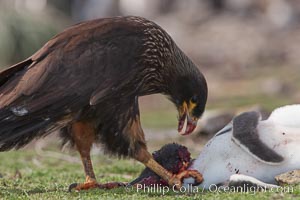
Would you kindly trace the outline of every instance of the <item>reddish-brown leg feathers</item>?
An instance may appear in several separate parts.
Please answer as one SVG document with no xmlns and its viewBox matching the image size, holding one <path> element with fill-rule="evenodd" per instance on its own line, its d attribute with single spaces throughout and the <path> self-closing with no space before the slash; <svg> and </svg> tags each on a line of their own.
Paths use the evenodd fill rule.
<svg viewBox="0 0 300 200">
<path fill-rule="evenodd" d="M 80 154 L 84 169 L 86 177 L 86 179 L 84 183 L 83 184 L 79 184 L 75 183 L 70 185 L 69 188 L 69 192 L 73 189 L 78 190 L 84 190 L 97 187 L 97 184 L 91 161 L 90 155 L 90 151 L 95 138 L 95 133 L 94 129 L 91 124 L 90 124 L 86 122 L 77 122 L 72 125 L 72 136 L 77 149 Z"/>
<path fill-rule="evenodd" d="M 74 189 L 78 191 L 82 190 L 86 190 L 94 188 L 109 189 L 115 188 L 121 186 L 125 185 L 124 184 L 116 182 L 107 183 L 105 184 L 101 184 L 97 183 L 92 164 L 90 156 L 90 151 L 95 139 L 95 130 L 92 125 L 92 124 L 85 122 L 77 122 L 72 125 L 72 136 L 74 140 L 77 149 L 80 154 L 82 161 L 86 177 L 86 179 L 84 183 L 74 183 L 69 186 L 69 190 L 70 192 L 73 188 Z"/>
</svg>

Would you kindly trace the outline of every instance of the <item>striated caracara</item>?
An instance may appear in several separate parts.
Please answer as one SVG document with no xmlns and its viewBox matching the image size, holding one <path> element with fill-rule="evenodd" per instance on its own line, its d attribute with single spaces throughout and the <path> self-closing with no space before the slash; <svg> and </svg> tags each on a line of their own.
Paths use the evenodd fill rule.
<svg viewBox="0 0 300 200">
<path fill-rule="evenodd" d="M 72 143 L 80 153 L 86 176 L 86 183 L 70 185 L 70 189 L 74 188 L 78 190 L 100 187 L 106 187 L 106 184 L 97 184 L 90 157 L 90 150 L 93 143 L 103 143 L 109 153 L 121 156 L 129 156 L 143 163 L 164 179 L 170 185 L 181 186 L 181 177 L 168 171 L 156 162 L 148 151 L 140 121 L 138 101 L 139 96 L 161 93 L 167 96 L 177 107 L 179 114 L 178 131 L 185 135 L 191 133 L 195 128 L 197 121 L 204 111 L 207 98 L 207 89 L 206 80 L 197 67 L 177 46 L 168 34 L 160 27 L 154 23 L 143 18 L 130 16 L 99 19 L 83 22 L 73 26 L 67 29 L 50 40 L 39 50 L 27 59 L 1 72 L 0 73 L 0 151 L 5 151 L 22 147 L 32 140 L 46 135 L 56 130 L 60 130 L 63 141 Z M 194 171 L 186 171 L 186 176 L 194 176 L 201 182 L 202 176 Z"/>
</svg>

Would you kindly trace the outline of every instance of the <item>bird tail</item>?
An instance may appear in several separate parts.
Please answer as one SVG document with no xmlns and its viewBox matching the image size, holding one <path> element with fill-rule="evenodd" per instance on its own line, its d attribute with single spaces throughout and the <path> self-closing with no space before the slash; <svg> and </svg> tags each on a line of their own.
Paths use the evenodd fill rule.
<svg viewBox="0 0 300 200">
<path fill-rule="evenodd" d="M 45 131 L 50 128 L 52 123 L 50 120 L 41 118 L 39 117 L 35 117 L 34 114 L 27 115 L 26 117 L 16 116 L 11 110 L 7 109 L 1 109 L 0 112 L 0 151 L 7 151 L 15 148 L 17 149 L 22 147 L 27 144 L 35 138 L 38 138 L 42 136 L 45 136 L 48 131 Z"/>
</svg>

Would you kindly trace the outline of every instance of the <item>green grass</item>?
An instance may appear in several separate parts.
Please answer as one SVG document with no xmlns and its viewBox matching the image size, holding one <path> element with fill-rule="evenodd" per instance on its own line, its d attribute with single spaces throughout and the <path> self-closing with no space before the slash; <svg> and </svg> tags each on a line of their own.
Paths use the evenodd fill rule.
<svg viewBox="0 0 300 200">
<path fill-rule="evenodd" d="M 161 199 L 162 197 L 166 199 L 248 199 L 294 199 L 300 196 L 300 187 L 294 186 L 294 191 L 289 193 L 263 192 L 252 194 L 254 193 L 212 192 L 199 190 L 198 192 L 191 194 L 171 191 L 165 194 L 158 192 L 137 191 L 137 189 L 129 188 L 121 188 L 110 190 L 104 190 L 96 189 L 88 191 L 76 192 L 71 193 L 67 192 L 68 185 L 74 182 L 80 182 L 84 180 L 83 171 L 80 163 L 71 163 L 61 159 L 38 156 L 34 151 L 30 150 L 22 151 L 5 152 L 0 154 L 0 173 L 2 178 L 0 178 L 0 199 Z M 114 181 L 119 181 L 126 182 L 131 180 L 138 175 L 143 168 L 141 164 L 131 160 L 119 160 L 106 157 L 101 155 L 93 156 L 95 170 L 98 180 L 103 182 Z"/>
</svg>

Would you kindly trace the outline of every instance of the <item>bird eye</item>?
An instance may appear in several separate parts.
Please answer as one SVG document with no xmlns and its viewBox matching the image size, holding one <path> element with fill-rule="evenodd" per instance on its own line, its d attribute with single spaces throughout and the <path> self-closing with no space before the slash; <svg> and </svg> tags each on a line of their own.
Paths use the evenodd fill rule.
<svg viewBox="0 0 300 200">
<path fill-rule="evenodd" d="M 195 96 L 192 96 L 191 101 L 192 103 L 196 103 L 198 99 L 197 96 L 193 95 Z"/>
</svg>

